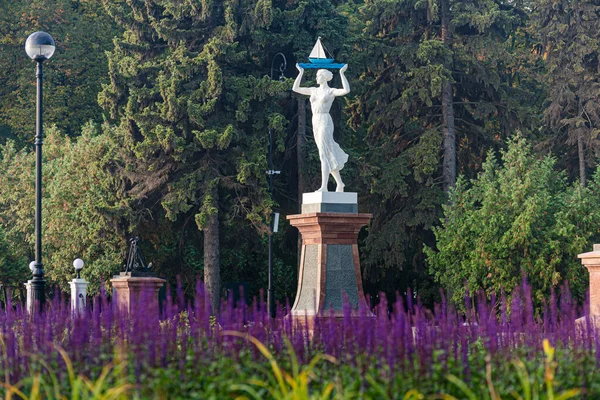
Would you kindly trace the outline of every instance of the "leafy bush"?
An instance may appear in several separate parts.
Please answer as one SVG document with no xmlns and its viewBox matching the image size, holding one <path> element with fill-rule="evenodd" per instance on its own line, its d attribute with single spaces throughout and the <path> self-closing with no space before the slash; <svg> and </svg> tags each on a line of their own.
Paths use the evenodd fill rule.
<svg viewBox="0 0 600 400">
<path fill-rule="evenodd" d="M 600 175 L 596 175 L 589 188 L 583 188 L 578 184 L 568 186 L 564 173 L 555 170 L 555 160 L 551 157 L 537 159 L 523 136 L 518 135 L 508 142 L 508 150 L 501 152 L 501 163 L 491 151 L 478 178 L 468 182 L 463 178 L 459 179 L 444 212 L 440 227 L 434 228 L 437 249 L 425 248 L 430 269 L 444 289 L 451 291 L 455 303 L 461 306 L 467 290 L 472 293 L 482 290 L 489 294 L 517 286 L 524 275 L 528 277 L 536 303 L 539 307 L 543 299 L 564 280 L 568 280 L 576 298 L 582 301 L 587 285 L 587 274 L 583 273 L 576 255 L 586 248 L 591 249 L 591 243 L 599 238 L 600 212 L 594 205 L 600 193 Z"/>
<path fill-rule="evenodd" d="M 87 263 L 82 275 L 90 281 L 89 293 L 98 294 L 100 282 L 107 281 L 121 267 L 126 247 L 124 227 L 129 215 L 128 203 L 124 196 L 122 184 L 114 174 L 115 169 L 119 168 L 119 145 L 114 139 L 107 124 L 102 129 L 90 123 L 83 128 L 81 136 L 76 139 L 68 139 L 55 128 L 48 130 L 44 154 L 43 225 L 44 249 L 47 278 L 52 282 L 61 285 L 63 290 L 68 290 L 68 281 L 73 277 L 72 260 L 80 256 Z M 13 143 L 9 143 L 0 150 L 0 167 L 4 172 L 0 177 L 0 186 L 4 189 L 0 195 L 0 248 L 7 247 L 2 270 L 10 272 L 10 276 L 19 275 L 22 279 L 13 279 L 12 284 L 23 282 L 29 272 L 28 265 L 32 258 L 35 238 L 32 230 L 35 206 L 34 188 L 35 158 L 26 148 L 18 152 Z"/>
</svg>

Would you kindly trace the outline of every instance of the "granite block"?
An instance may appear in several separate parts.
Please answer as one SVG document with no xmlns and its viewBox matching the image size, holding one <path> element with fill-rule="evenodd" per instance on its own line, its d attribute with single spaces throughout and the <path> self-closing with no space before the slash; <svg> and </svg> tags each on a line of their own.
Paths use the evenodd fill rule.
<svg viewBox="0 0 600 400">
<path fill-rule="evenodd" d="M 304 261 L 302 279 L 301 283 L 302 287 L 298 301 L 296 305 L 296 309 L 301 310 L 309 310 L 314 311 L 316 308 L 316 296 L 318 292 L 318 245 L 307 245 L 305 249 Z"/>
<path fill-rule="evenodd" d="M 325 291 L 326 295 L 325 302 L 325 310 L 343 310 L 344 296 L 345 294 L 353 308 L 358 307 L 359 299 L 356 276 L 354 266 L 353 252 L 352 245 L 328 245 L 327 249 Z"/>
<path fill-rule="evenodd" d="M 308 204 L 302 204 L 302 214 L 315 213 L 327 212 L 338 213 L 349 213 L 358 214 L 358 205 L 356 204 L 325 203 L 310 203 Z"/>
</svg>

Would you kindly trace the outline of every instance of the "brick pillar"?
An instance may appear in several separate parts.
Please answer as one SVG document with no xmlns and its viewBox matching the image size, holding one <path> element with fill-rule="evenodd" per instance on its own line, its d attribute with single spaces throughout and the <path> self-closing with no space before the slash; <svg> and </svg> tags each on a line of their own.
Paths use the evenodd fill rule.
<svg viewBox="0 0 600 400">
<path fill-rule="evenodd" d="M 113 301 L 116 302 L 116 306 L 119 311 L 129 313 L 132 311 L 142 311 L 145 313 L 154 313 L 158 316 L 159 309 L 158 296 L 159 289 L 167 282 L 163 279 L 152 277 L 142 277 L 130 276 L 122 273 L 121 275 L 110 280 L 114 290 L 114 296 Z"/>
<path fill-rule="evenodd" d="M 587 267 L 589 274 L 590 310 L 590 315 L 600 317 L 600 244 L 594 244 L 592 252 L 583 253 L 578 255 L 581 260 L 583 266 Z"/>
<path fill-rule="evenodd" d="M 328 316 L 332 310 L 334 315 L 342 317 L 343 313 L 344 297 L 349 302 L 354 310 L 367 307 L 363 291 L 357 240 L 360 229 L 368 223 L 372 215 L 366 214 L 335 212 L 318 212 L 293 215 L 287 217 L 291 224 L 299 229 L 302 239 L 302 245 L 297 294 L 291 313 L 294 317 L 305 317 Z"/>
</svg>

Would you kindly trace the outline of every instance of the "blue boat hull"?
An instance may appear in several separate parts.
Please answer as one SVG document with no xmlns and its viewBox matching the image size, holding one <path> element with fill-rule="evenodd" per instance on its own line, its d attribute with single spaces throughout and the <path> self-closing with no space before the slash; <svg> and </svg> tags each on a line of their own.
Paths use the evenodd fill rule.
<svg viewBox="0 0 600 400">
<path fill-rule="evenodd" d="M 310 62 L 314 64 L 320 64 L 318 65 L 325 64 L 329 64 L 333 63 L 334 59 L 332 58 L 311 58 L 309 57 Z"/>
<path fill-rule="evenodd" d="M 340 69 L 347 64 L 344 63 L 326 63 L 322 64 L 308 63 L 299 63 L 299 66 L 304 69 Z"/>
</svg>

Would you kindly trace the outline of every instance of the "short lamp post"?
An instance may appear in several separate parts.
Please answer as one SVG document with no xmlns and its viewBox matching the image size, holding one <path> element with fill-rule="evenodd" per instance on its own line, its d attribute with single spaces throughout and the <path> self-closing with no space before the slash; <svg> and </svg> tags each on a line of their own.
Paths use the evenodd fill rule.
<svg viewBox="0 0 600 400">
<path fill-rule="evenodd" d="M 87 293 L 87 288 L 88 282 L 84 279 L 82 279 L 80 273 L 84 266 L 84 261 L 78 258 L 73 261 L 73 266 L 76 272 L 76 278 L 70 282 L 71 294 L 71 311 L 75 314 L 82 314 L 85 312 Z"/>
<path fill-rule="evenodd" d="M 42 104 L 43 90 L 43 62 L 52 57 L 55 50 L 55 43 L 52 37 L 47 33 L 39 31 L 32 34 L 28 37 L 25 46 L 25 50 L 29 57 L 37 63 L 36 77 L 37 81 L 36 118 L 36 134 L 35 138 L 36 154 L 36 184 L 35 237 L 35 259 L 33 273 L 33 278 L 31 281 L 32 301 L 39 303 L 40 311 L 43 310 L 45 299 L 45 290 L 46 282 L 44 278 L 44 272 L 42 260 L 42 156 L 43 134 L 42 118 L 43 110 Z"/>
<path fill-rule="evenodd" d="M 277 232 L 277 226 L 278 218 L 273 218 L 273 212 L 271 216 L 272 223 L 271 230 L 268 235 L 268 287 L 267 304 L 268 312 L 271 318 L 275 318 L 275 307 L 273 281 L 273 247 L 272 238 L 273 232 Z M 271 198 L 273 198 L 273 176 L 281 172 L 274 170 L 273 161 L 273 136 L 272 129 L 269 127 L 269 169 L 267 173 L 269 177 L 269 190 Z M 284 72 L 287 66 L 287 61 L 285 56 L 281 53 L 277 53 L 272 60 L 270 75 L 271 81 L 273 77 L 275 61 L 279 55 L 282 60 L 282 62 L 279 67 L 280 76 L 278 80 L 283 81 L 285 78 Z"/>
</svg>

